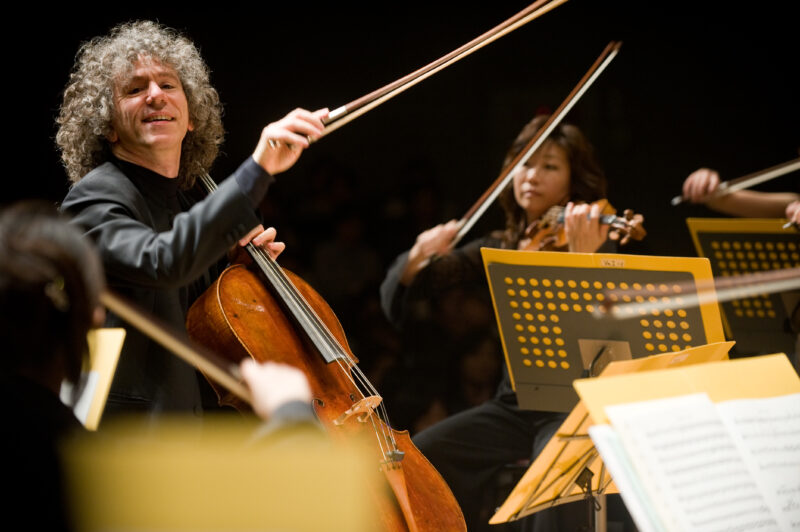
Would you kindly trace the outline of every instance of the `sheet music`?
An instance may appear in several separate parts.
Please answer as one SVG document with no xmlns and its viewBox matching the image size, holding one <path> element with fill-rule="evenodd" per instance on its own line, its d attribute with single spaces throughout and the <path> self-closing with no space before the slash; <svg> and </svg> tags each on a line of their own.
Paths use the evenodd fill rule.
<svg viewBox="0 0 800 532">
<path fill-rule="evenodd" d="M 624 445 L 667 530 L 684 531 L 777 531 L 784 530 L 762 494 L 760 487 L 716 407 L 704 393 L 612 406 L 605 408 L 609 419 Z"/>
<path fill-rule="evenodd" d="M 589 427 L 588 432 L 605 465 L 608 469 L 618 489 L 627 509 L 636 523 L 637 531 L 642 532 L 666 532 L 665 524 L 661 522 L 659 513 L 650 500 L 638 474 L 628 455 L 617 432 L 609 425 L 598 424 Z"/>
<path fill-rule="evenodd" d="M 77 398 L 73 397 L 73 391 L 74 387 L 68 382 L 63 382 L 60 391 L 60 400 L 67 406 L 73 409 L 74 414 L 82 424 L 86 425 L 93 399 L 96 393 L 100 377 L 98 372 L 94 371 L 90 371 L 83 374 L 81 378 L 85 379 L 85 384 Z"/>
<path fill-rule="evenodd" d="M 773 511 L 779 519 L 784 530 L 800 531 L 800 393 L 771 398 L 726 401 L 717 405 L 723 420 L 743 450 L 743 457 L 750 465 Z"/>
</svg>

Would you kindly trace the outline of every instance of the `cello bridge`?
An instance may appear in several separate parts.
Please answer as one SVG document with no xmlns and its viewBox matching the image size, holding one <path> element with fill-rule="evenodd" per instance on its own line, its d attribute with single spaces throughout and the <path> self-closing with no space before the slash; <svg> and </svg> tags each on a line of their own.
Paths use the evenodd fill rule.
<svg viewBox="0 0 800 532">
<path fill-rule="evenodd" d="M 347 410 L 335 420 L 332 422 L 336 425 L 341 425 L 351 417 L 356 416 L 358 421 L 364 424 L 377 407 L 382 402 L 382 397 L 378 396 L 370 396 L 362 399 L 355 403 Z"/>
</svg>

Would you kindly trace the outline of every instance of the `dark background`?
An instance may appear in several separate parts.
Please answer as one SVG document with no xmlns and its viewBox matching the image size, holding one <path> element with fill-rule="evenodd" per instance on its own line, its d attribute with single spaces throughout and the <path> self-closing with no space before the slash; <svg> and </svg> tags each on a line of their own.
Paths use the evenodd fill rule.
<svg viewBox="0 0 800 532">
<path fill-rule="evenodd" d="M 593 144 L 610 181 L 609 199 L 619 210 L 630 208 L 643 214 L 649 234 L 642 252 L 675 256 L 695 254 L 685 222 L 686 216 L 719 216 L 700 206 L 669 206 L 688 173 L 703 165 L 719 170 L 724 179 L 732 179 L 797 157 L 800 144 L 800 103 L 798 99 L 798 28 L 791 2 L 760 2 L 742 11 L 730 2 L 673 3 L 572 0 L 483 48 L 322 139 L 288 172 L 280 176 L 262 210 L 288 246 L 281 263 L 308 278 L 338 313 L 356 353 L 368 366 L 379 336 L 395 350 L 376 307 L 378 285 L 392 257 L 411 246 L 418 231 L 464 213 L 498 174 L 507 145 L 538 109 L 556 109 L 610 41 L 622 40 L 621 52 L 565 119 L 581 127 Z M 2 204 L 30 196 L 59 202 L 68 188 L 54 145 L 54 118 L 78 45 L 121 21 L 149 17 L 186 32 L 201 48 L 225 107 L 226 142 L 211 174 L 221 181 L 253 150 L 261 128 L 294 108 L 336 108 L 411 72 L 474 39 L 529 5 L 524 1 L 474 3 L 300 3 L 222 4 L 213 9 L 165 7 L 54 7 L 45 12 L 23 7 L 19 20 L 24 38 L 4 37 L 7 170 Z M 761 185 L 762 190 L 797 190 L 797 173 Z M 496 205 L 471 232 L 473 237 L 502 223 Z"/>
<path fill-rule="evenodd" d="M 686 175 L 699 166 L 713 167 L 730 179 L 797 157 L 800 144 L 800 103 L 797 80 L 800 49 L 795 15 L 787 2 L 762 2 L 745 10 L 735 10 L 730 2 L 693 2 L 685 6 L 646 2 L 572 0 L 479 50 L 330 135 L 308 152 L 293 170 L 280 178 L 279 188 L 300 190 L 287 201 L 302 205 L 309 173 L 327 162 L 346 167 L 369 192 L 384 198 L 402 192 L 410 170 L 425 171 L 447 199 L 447 215 L 460 217 L 498 174 L 505 148 L 537 108 L 556 109 L 610 40 L 622 40 L 621 52 L 566 118 L 586 131 L 611 181 L 610 199 L 619 209 L 631 207 L 645 215 L 653 246 L 667 254 L 686 252 L 684 215 L 705 212 L 668 206 Z M 80 43 L 127 19 L 152 18 L 184 31 L 200 46 L 225 106 L 226 143 L 213 173 L 220 180 L 254 148 L 260 128 L 298 106 L 310 109 L 341 106 L 452 51 L 523 9 L 529 1 L 506 1 L 464 6 L 462 2 L 428 3 L 330 3 L 319 6 L 302 3 L 265 3 L 256 8 L 229 2 L 218 9 L 57 7 L 19 19 L 33 21 L 38 45 L 27 39 L 7 42 L 6 107 L 14 119 L 6 123 L 6 157 L 24 164 L 3 194 L 3 201 L 36 195 L 59 201 L 67 187 L 52 138 L 60 95 Z M 781 188 L 798 177 L 786 176 L 763 188 Z M 397 242 L 396 250 L 406 249 L 411 242 Z"/>
</svg>

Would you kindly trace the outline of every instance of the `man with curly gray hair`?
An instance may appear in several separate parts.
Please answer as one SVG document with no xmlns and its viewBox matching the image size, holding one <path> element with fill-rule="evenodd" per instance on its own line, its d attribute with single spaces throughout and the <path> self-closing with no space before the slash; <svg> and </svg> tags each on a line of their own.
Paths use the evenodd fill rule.
<svg viewBox="0 0 800 532">
<path fill-rule="evenodd" d="M 327 108 L 312 112 L 298 108 L 264 128 L 253 153 L 212 195 L 201 194 L 194 181 L 210 169 L 223 138 L 220 99 L 209 80 L 209 71 L 194 43 L 175 30 L 149 20 L 118 24 L 106 35 L 82 44 L 63 96 L 56 141 L 72 185 L 61 205 L 96 243 L 104 264 L 108 286 L 181 331 L 189 305 L 217 276 L 230 247 L 252 242 L 277 257 L 285 245 L 275 241 L 276 231 L 262 227 L 255 211 L 277 174 L 290 169 L 310 142 L 322 135 Z M 130 327 L 104 415 L 120 412 L 201 411 L 216 402 L 206 382 L 194 369 Z M 115 316 L 109 315 L 107 326 L 127 326 Z"/>
</svg>

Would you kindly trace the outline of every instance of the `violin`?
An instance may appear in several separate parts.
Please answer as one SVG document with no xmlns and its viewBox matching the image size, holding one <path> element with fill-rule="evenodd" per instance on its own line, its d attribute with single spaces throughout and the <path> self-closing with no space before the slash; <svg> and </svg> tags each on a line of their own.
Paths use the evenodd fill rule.
<svg viewBox="0 0 800 532">
<path fill-rule="evenodd" d="M 520 242 L 519 250 L 540 251 L 566 251 L 568 247 L 564 221 L 564 213 L 565 207 L 558 205 L 550 208 L 542 217 L 535 227 L 535 233 L 523 237 Z M 641 240 L 647 235 L 643 225 L 644 217 L 630 209 L 626 209 L 622 216 L 617 216 L 615 209 L 605 198 L 591 203 L 600 207 L 600 222 L 611 226 L 609 232 L 609 239 L 619 241 L 622 246 L 628 243 L 630 239 Z"/>
<path fill-rule="evenodd" d="M 397 431 L 390 426 L 382 398 L 358 367 L 358 361 L 350 350 L 343 330 L 333 311 L 319 294 L 300 277 L 280 267 L 269 254 L 250 243 L 246 248 L 252 260 L 249 264 L 241 262 L 228 267 L 188 310 L 186 325 L 190 339 L 236 364 L 248 356 L 259 362 L 274 361 L 298 367 L 306 374 L 312 391 L 314 411 L 323 426 L 335 438 L 374 442 L 374 460 L 387 482 L 387 489 L 375 494 L 380 515 L 376 516 L 376 529 L 400 532 L 466 531 L 466 525 L 459 505 L 441 475 L 413 444 L 407 431 Z M 243 410 L 248 407 L 239 398 L 210 380 L 221 404 Z M 200 181 L 212 192 L 217 187 L 206 174 Z"/>
</svg>

